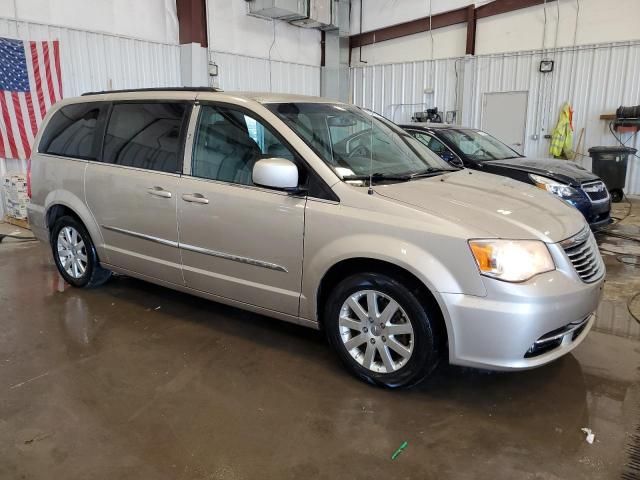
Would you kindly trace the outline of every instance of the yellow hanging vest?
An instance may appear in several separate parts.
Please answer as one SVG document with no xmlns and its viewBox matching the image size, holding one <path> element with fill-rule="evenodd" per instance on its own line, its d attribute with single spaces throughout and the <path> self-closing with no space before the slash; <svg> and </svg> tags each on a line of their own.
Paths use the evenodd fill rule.
<svg viewBox="0 0 640 480">
<path fill-rule="evenodd" d="M 569 158 L 572 152 L 573 140 L 573 126 L 572 122 L 573 118 L 573 111 L 569 103 L 565 103 L 563 106 L 559 116 L 558 122 L 552 133 L 550 149 L 550 154 L 556 157 L 560 157 L 564 154 L 565 158 Z"/>
</svg>

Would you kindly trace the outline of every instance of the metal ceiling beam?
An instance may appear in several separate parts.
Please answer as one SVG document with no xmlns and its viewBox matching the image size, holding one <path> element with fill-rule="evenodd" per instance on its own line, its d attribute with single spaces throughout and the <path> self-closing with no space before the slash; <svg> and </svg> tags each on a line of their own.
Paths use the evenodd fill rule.
<svg viewBox="0 0 640 480">
<path fill-rule="evenodd" d="M 476 14 L 477 18 L 484 18 L 514 11 L 539 5 L 544 4 L 546 0 L 496 0 L 476 8 Z M 556 0 L 547 0 L 547 4 L 549 2 Z"/>
<path fill-rule="evenodd" d="M 465 7 L 436 14 L 431 17 L 432 30 L 462 23 L 468 23 L 471 32 L 467 31 L 467 54 L 471 50 L 475 51 L 475 36 L 476 24 L 475 20 L 539 5 L 545 3 L 545 0 L 494 0 L 494 1 L 476 8 L 473 4 Z M 350 48 L 355 48 L 376 43 L 406 36 L 429 31 L 429 16 L 350 36 Z M 546 0 L 549 2 L 554 0 Z"/>
<path fill-rule="evenodd" d="M 350 47 L 355 48 L 418 33 L 429 31 L 429 17 L 424 17 L 415 20 L 382 28 L 375 30 L 350 36 Z M 467 6 L 459 9 L 449 11 L 431 16 L 431 25 L 433 30 L 457 24 L 464 23 L 467 21 Z"/>
</svg>

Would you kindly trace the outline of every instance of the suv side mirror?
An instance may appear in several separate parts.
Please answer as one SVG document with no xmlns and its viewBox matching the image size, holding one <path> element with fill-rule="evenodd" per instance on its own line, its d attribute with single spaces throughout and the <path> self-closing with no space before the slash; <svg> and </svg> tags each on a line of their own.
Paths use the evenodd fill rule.
<svg viewBox="0 0 640 480">
<path fill-rule="evenodd" d="M 282 158 L 268 158 L 259 160 L 254 164 L 252 176 L 253 184 L 264 187 L 283 190 L 294 189 L 298 188 L 298 168 L 292 161 Z"/>
</svg>

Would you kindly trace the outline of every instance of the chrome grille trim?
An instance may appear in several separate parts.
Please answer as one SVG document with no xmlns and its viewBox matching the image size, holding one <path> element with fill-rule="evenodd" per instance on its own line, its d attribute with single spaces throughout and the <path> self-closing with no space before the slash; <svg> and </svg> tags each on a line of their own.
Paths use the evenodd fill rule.
<svg viewBox="0 0 640 480">
<path fill-rule="evenodd" d="M 560 243 L 573 267 L 575 272 L 581 279 L 584 283 L 592 283 L 600 279 L 604 274 L 604 264 L 601 257 L 594 237 L 588 227 L 586 227 L 576 235 Z"/>
<path fill-rule="evenodd" d="M 573 332 L 583 326 L 588 322 L 591 317 L 591 314 L 583 319 L 575 322 L 570 323 L 558 329 L 548 333 L 544 335 L 534 342 L 534 345 L 538 345 L 560 339 L 565 336 Z"/>
<path fill-rule="evenodd" d="M 588 197 L 593 203 L 601 203 L 609 201 L 609 193 L 605 185 L 602 181 L 598 180 L 596 181 L 592 181 L 586 182 L 581 184 L 581 188 Z"/>
</svg>

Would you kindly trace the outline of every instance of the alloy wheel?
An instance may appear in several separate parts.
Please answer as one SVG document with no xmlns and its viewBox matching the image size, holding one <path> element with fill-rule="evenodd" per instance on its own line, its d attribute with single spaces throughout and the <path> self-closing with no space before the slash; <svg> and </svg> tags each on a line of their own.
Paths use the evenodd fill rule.
<svg viewBox="0 0 640 480">
<path fill-rule="evenodd" d="M 346 349 L 354 360 L 368 370 L 379 373 L 390 373 L 396 371 L 406 365 L 412 354 L 415 341 L 413 327 L 404 309 L 391 297 L 381 292 L 374 290 L 360 290 L 350 295 L 345 301 L 340 309 L 339 324 L 340 336 Z"/>
<path fill-rule="evenodd" d="M 69 226 L 64 226 L 59 232 L 57 240 L 57 252 L 60 263 L 62 267 L 68 275 L 75 279 L 81 278 L 85 273 L 88 263 L 87 254 L 85 244 L 78 231 L 74 228 Z"/>
</svg>

